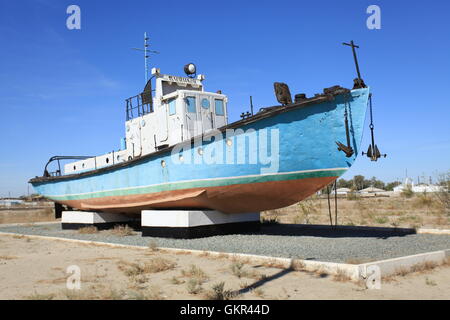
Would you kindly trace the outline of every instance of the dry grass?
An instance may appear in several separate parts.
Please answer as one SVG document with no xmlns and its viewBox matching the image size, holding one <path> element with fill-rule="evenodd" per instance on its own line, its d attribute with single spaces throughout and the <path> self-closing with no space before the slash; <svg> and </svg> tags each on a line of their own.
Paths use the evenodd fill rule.
<svg viewBox="0 0 450 320">
<path fill-rule="evenodd" d="M 55 298 L 55 294 L 44 294 L 34 293 L 34 294 L 24 297 L 24 299 L 29 300 L 51 300 Z"/>
<path fill-rule="evenodd" d="M 284 264 L 280 262 L 275 259 L 271 259 L 268 261 L 266 261 L 262 263 L 262 267 L 263 266 L 267 268 L 273 268 L 284 269 L 286 268 Z"/>
<path fill-rule="evenodd" d="M 423 207 L 429 208 L 434 205 L 437 205 L 432 197 L 426 193 L 420 193 L 422 194 L 418 194 L 413 200 L 413 207 L 418 208 L 425 208 Z"/>
<path fill-rule="evenodd" d="M 282 209 L 275 209 L 273 210 L 267 211 L 266 214 L 260 216 L 260 220 L 261 224 L 271 225 L 273 224 L 277 224 L 280 222 L 280 218 L 282 214 Z"/>
<path fill-rule="evenodd" d="M 170 279 L 170 283 L 176 285 L 177 285 L 181 284 L 185 282 L 184 280 L 180 280 L 180 279 L 174 276 Z"/>
<path fill-rule="evenodd" d="M 71 290 L 65 289 L 55 294 L 47 295 L 52 298 L 60 299 L 77 300 L 147 300 L 161 300 L 165 298 L 164 294 L 158 286 L 151 286 L 147 288 L 142 288 L 130 290 L 118 290 L 110 286 L 97 285 L 93 286 L 83 288 L 80 290 Z M 45 297 L 46 295 L 41 295 Z"/>
<path fill-rule="evenodd" d="M 429 271 L 434 269 L 439 266 L 439 264 L 435 262 L 430 261 L 426 261 L 426 262 L 416 264 L 411 267 L 411 272 L 418 273 Z"/>
<path fill-rule="evenodd" d="M 376 260 L 372 259 L 366 259 L 354 258 L 350 258 L 345 261 L 346 264 L 350 264 L 357 265 L 367 263 L 374 261 Z"/>
<path fill-rule="evenodd" d="M 173 269 L 176 267 L 176 263 L 167 259 L 157 257 L 159 258 L 156 258 L 152 259 L 144 264 L 145 265 L 145 269 L 144 269 L 146 273 L 153 273 L 160 272 Z"/>
<path fill-rule="evenodd" d="M 191 265 L 188 269 L 184 270 L 181 271 L 182 276 L 196 280 L 197 280 L 201 283 L 202 283 L 208 280 L 210 278 L 208 276 L 202 269 L 195 265 Z"/>
<path fill-rule="evenodd" d="M 413 228 L 423 227 L 445 229 L 450 229 L 450 216 L 446 214 L 445 206 L 440 203 L 435 195 L 427 194 L 415 194 L 409 198 L 401 197 L 368 197 L 338 198 L 338 221 L 340 225 L 378 226 L 383 227 L 390 226 L 394 227 Z M 276 218 L 277 223 L 289 223 L 318 224 L 329 225 L 329 217 L 327 199 L 313 197 L 286 208 L 263 212 L 260 218 L 264 221 L 269 222 Z"/>
<path fill-rule="evenodd" d="M 155 286 L 151 286 L 151 287 L 144 290 L 131 291 L 127 292 L 127 293 L 125 298 L 131 300 L 163 300 L 166 298 L 164 294 L 160 288 Z"/>
<path fill-rule="evenodd" d="M 422 274 L 427 273 L 439 267 L 444 266 L 450 266 L 450 258 L 448 257 L 440 263 L 438 263 L 431 261 L 427 261 L 420 263 L 414 265 L 409 268 L 403 267 L 397 268 L 393 274 L 383 277 L 383 280 L 387 282 L 395 281 L 397 277 L 403 277 L 407 276 L 411 274 Z"/>
<path fill-rule="evenodd" d="M 183 250 L 179 251 L 178 251 L 174 254 L 179 255 L 188 255 L 192 254 L 192 252 Z"/>
<path fill-rule="evenodd" d="M 222 260 L 226 260 L 230 259 L 230 254 L 224 253 L 225 252 L 221 252 L 217 254 L 212 254 L 208 257 L 212 259 Z"/>
<path fill-rule="evenodd" d="M 436 282 L 428 278 L 427 277 L 425 281 L 427 285 L 432 286 L 436 286 L 437 284 Z"/>
<path fill-rule="evenodd" d="M 158 245 L 156 241 L 155 240 L 151 240 L 148 245 L 149 249 L 152 251 L 158 251 Z"/>
<path fill-rule="evenodd" d="M 66 283 L 67 279 L 67 276 L 62 277 L 53 279 L 46 279 L 37 281 L 36 283 L 43 284 L 57 284 Z"/>
<path fill-rule="evenodd" d="M 99 230 L 94 226 L 87 226 L 78 229 L 77 232 L 81 234 L 94 234 L 99 232 Z"/>
<path fill-rule="evenodd" d="M 305 270 L 306 266 L 304 262 L 299 260 L 292 260 L 290 268 L 295 271 L 301 271 Z"/>
<path fill-rule="evenodd" d="M 225 282 L 219 282 L 221 283 L 214 284 L 210 290 L 205 293 L 205 298 L 209 300 L 228 300 L 233 298 L 233 292 L 230 290 L 226 290 L 224 289 L 225 285 Z"/>
<path fill-rule="evenodd" d="M 255 289 L 252 292 L 255 296 L 260 298 L 264 298 L 265 293 L 263 289 L 259 288 Z"/>
<path fill-rule="evenodd" d="M 344 270 L 338 269 L 336 274 L 334 274 L 333 279 L 334 281 L 341 282 L 346 282 L 351 281 L 351 279 L 348 275 Z"/>
<path fill-rule="evenodd" d="M 198 255 L 200 256 L 198 257 L 203 257 L 207 258 L 211 256 L 211 254 L 209 252 L 205 251 L 204 251 Z"/>
<path fill-rule="evenodd" d="M 313 271 L 312 272 L 315 276 L 320 278 L 324 278 L 329 276 L 329 272 L 323 267 L 321 266 L 319 267 Z"/>
<path fill-rule="evenodd" d="M 230 265 L 230 269 L 233 275 L 234 275 L 239 278 L 246 276 L 247 272 L 244 269 L 244 264 L 240 262 L 235 262 Z"/>
<path fill-rule="evenodd" d="M 232 274 L 238 278 L 244 278 L 242 277 L 249 278 L 260 280 L 266 278 L 266 275 L 260 273 L 254 269 L 250 269 L 246 268 L 243 262 L 237 261 L 230 264 L 229 268 Z"/>
<path fill-rule="evenodd" d="M 161 272 L 173 269 L 176 267 L 176 263 L 167 259 L 158 257 L 149 260 L 142 263 L 131 263 L 123 261 L 124 260 L 119 261 L 118 267 L 123 273 L 129 277 L 135 277 L 143 274 L 150 273 L 154 273 Z"/>
<path fill-rule="evenodd" d="M 241 257 L 235 254 L 234 254 L 230 257 L 229 255 L 228 257 L 230 261 L 235 262 L 241 263 L 244 264 L 249 264 L 251 261 L 252 260 L 248 257 Z"/>
<path fill-rule="evenodd" d="M 16 256 L 5 255 L 1 255 L 0 258 L 0 260 L 9 260 L 18 259 L 18 257 Z"/>
<path fill-rule="evenodd" d="M 192 278 L 190 279 L 189 279 L 186 286 L 187 288 L 188 293 L 191 294 L 195 295 L 203 291 L 202 285 L 202 281 L 196 278 Z"/>
<path fill-rule="evenodd" d="M 90 287 L 86 289 L 76 290 L 70 290 L 66 289 L 61 292 L 62 296 L 69 300 L 119 300 L 124 299 L 125 295 L 124 291 L 114 289 L 110 287 L 106 288 L 100 287 Z"/>
<path fill-rule="evenodd" d="M 115 225 L 113 229 L 106 231 L 116 236 L 124 237 L 125 236 L 130 236 L 136 234 L 132 228 L 131 228 L 127 225 Z"/>
</svg>

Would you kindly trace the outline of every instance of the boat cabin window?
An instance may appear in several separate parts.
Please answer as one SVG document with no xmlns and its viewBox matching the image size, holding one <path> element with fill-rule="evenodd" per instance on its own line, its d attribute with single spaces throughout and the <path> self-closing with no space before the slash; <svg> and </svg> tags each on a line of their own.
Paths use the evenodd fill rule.
<svg viewBox="0 0 450 320">
<path fill-rule="evenodd" d="M 209 99 L 205 98 L 203 100 L 202 98 L 201 105 L 204 109 L 209 109 L 210 105 Z"/>
<path fill-rule="evenodd" d="M 219 99 L 215 99 L 215 111 L 216 115 L 224 115 L 224 109 L 223 100 Z"/>
<path fill-rule="evenodd" d="M 187 111 L 190 113 L 196 113 L 196 101 L 195 97 L 186 97 L 185 99 Z"/>
<path fill-rule="evenodd" d="M 176 100 L 175 98 L 168 100 L 169 108 L 169 115 L 175 115 L 176 113 Z"/>
</svg>

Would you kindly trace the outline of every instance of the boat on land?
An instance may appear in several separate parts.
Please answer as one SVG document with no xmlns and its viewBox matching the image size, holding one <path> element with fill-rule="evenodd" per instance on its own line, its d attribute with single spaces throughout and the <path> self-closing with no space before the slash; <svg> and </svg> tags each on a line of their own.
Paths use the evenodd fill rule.
<svg viewBox="0 0 450 320">
<path fill-rule="evenodd" d="M 275 92 L 279 105 L 263 108 L 256 112 L 243 113 L 239 121 L 228 123 L 228 97 L 220 91 L 209 92 L 204 89 L 204 75 L 196 75 L 195 66 L 190 64 L 185 66 L 186 77 L 163 74 L 156 68 L 151 69 L 152 76 L 141 93 L 126 100 L 125 136 L 121 141 L 120 150 L 94 157 L 52 157 L 45 167 L 43 176 L 32 178 L 30 182 L 38 193 L 55 202 L 78 210 L 138 215 L 144 209 L 211 209 L 226 213 L 257 212 L 289 206 L 314 194 L 340 177 L 352 166 L 360 149 L 370 90 L 361 79 L 356 79 L 352 90 L 335 85 L 310 98 L 298 93 L 293 100 L 288 86 L 283 83 L 274 83 Z M 66 164 L 63 171 L 59 162 L 68 159 L 77 160 Z M 58 162 L 57 170 L 52 172 L 49 167 Z"/>
</svg>

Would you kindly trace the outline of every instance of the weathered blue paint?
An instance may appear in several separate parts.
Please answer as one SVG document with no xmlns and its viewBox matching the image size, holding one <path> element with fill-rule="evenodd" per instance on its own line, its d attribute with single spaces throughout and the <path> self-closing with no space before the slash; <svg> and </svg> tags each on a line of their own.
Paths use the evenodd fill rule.
<svg viewBox="0 0 450 320">
<path fill-rule="evenodd" d="M 175 188 L 182 183 L 211 184 L 229 183 L 229 177 L 244 178 L 245 183 L 268 181 L 272 179 L 281 179 L 289 174 L 301 171 L 314 170 L 320 175 L 328 174 L 323 169 L 341 168 L 339 175 L 352 165 L 360 149 L 369 93 L 369 88 L 352 90 L 350 99 L 340 95 L 333 101 L 296 109 L 248 124 L 240 128 L 246 133 L 229 137 L 232 146 L 214 138 L 202 144 L 203 156 L 198 153 L 199 146 L 189 146 L 180 151 L 185 161 L 179 164 L 179 154 L 166 153 L 148 157 L 139 162 L 123 167 L 91 175 L 70 179 L 32 184 L 36 191 L 51 199 L 59 200 L 77 198 L 90 198 L 97 197 L 104 192 L 113 192 L 118 195 L 125 194 L 134 188 L 150 186 L 162 186 L 166 189 Z M 268 170 L 270 164 L 254 163 L 254 155 L 259 152 L 250 142 L 252 138 L 263 139 L 265 129 L 269 130 L 268 141 L 278 132 L 279 136 L 279 162 L 277 170 Z M 234 160 L 240 156 L 245 148 L 251 152 L 245 152 L 244 163 L 227 164 L 218 162 L 205 164 L 203 160 L 207 154 L 215 150 L 223 153 L 225 157 L 234 151 Z M 336 140 L 346 144 L 346 137 L 344 121 L 345 101 L 348 101 L 347 106 L 352 147 L 356 153 L 348 159 L 344 153 L 337 150 Z M 272 151 L 269 144 L 267 149 L 269 156 Z M 166 166 L 160 165 L 163 159 Z M 336 176 L 336 170 L 331 176 Z M 242 139 L 245 135 L 248 139 Z"/>
</svg>

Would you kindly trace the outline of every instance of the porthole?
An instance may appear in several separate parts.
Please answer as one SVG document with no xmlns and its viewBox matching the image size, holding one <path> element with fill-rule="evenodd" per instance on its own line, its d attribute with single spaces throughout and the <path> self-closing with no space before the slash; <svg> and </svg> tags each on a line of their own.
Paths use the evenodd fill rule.
<svg viewBox="0 0 450 320">
<path fill-rule="evenodd" d="M 203 100 L 202 98 L 201 104 L 204 109 L 209 109 L 210 105 L 209 99 L 205 98 Z"/>
<path fill-rule="evenodd" d="M 132 160 L 132 156 L 129 156 L 128 159 L 128 161 L 131 161 Z"/>
<path fill-rule="evenodd" d="M 85 163 L 82 163 L 82 168 L 85 168 Z"/>
<path fill-rule="evenodd" d="M 226 144 L 229 146 L 233 145 L 232 144 L 232 140 L 228 138 L 227 140 L 226 138 Z"/>
<path fill-rule="evenodd" d="M 199 155 L 203 155 L 203 149 L 202 148 L 198 148 L 198 153 Z"/>
<path fill-rule="evenodd" d="M 117 161 L 121 160 L 120 159 L 120 155 L 117 155 Z"/>
<path fill-rule="evenodd" d="M 163 168 L 167 165 L 166 164 L 165 160 L 163 160 L 161 161 L 161 165 Z"/>
<path fill-rule="evenodd" d="M 73 166 L 73 170 L 76 170 L 76 166 Z"/>
<path fill-rule="evenodd" d="M 109 163 L 109 158 L 106 158 L 106 163 Z"/>
</svg>

